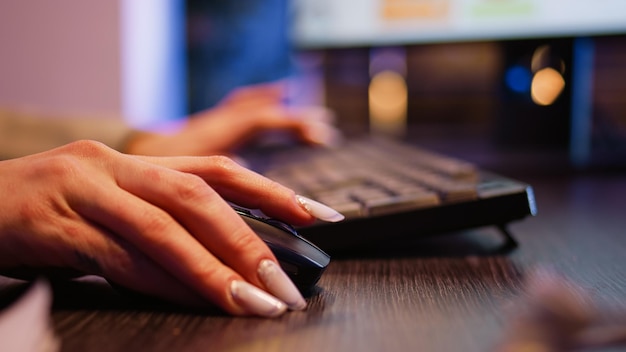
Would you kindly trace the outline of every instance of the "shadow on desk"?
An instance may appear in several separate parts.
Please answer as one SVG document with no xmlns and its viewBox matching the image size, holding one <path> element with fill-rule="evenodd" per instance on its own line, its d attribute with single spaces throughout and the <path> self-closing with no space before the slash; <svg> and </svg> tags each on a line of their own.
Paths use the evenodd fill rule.
<svg viewBox="0 0 626 352">
<path fill-rule="evenodd" d="M 488 256 L 499 256 L 507 253 L 513 249 L 510 244 L 499 232 L 497 228 L 482 228 L 475 230 L 420 238 L 409 243 L 380 245 L 375 248 L 362 248 L 355 252 L 343 252 L 333 256 L 333 261 L 341 261 L 353 259 L 368 259 L 375 260 L 411 258 L 465 258 L 469 256 L 483 257 Z M 198 314 L 205 316 L 227 316 L 219 309 L 210 307 L 202 310 L 185 308 L 132 292 L 120 287 L 110 285 L 105 279 L 94 276 L 87 276 L 81 278 L 69 280 L 65 279 L 46 279 L 50 282 L 53 293 L 53 309 L 68 310 L 94 309 L 103 310 L 112 310 L 157 311 L 167 313 Z M 0 308 L 6 307 L 20 296 L 30 287 L 30 282 L 4 278 L 0 283 Z M 314 299 L 323 292 L 318 286 L 307 298 Z"/>
<path fill-rule="evenodd" d="M 350 258 L 359 258 L 363 259 L 374 258 L 388 258 L 411 257 L 425 258 L 432 257 L 455 257 L 478 256 L 493 256 L 506 255 L 517 249 L 517 242 L 514 235 L 503 227 L 491 226 L 469 230 L 423 236 L 415 236 L 414 241 L 406 238 L 395 242 L 380 242 L 368 247 L 360 247 L 354 250 L 343 250 L 339 252 L 331 252 L 332 260 Z"/>
<path fill-rule="evenodd" d="M 43 279 L 49 282 L 53 295 L 53 302 L 52 309 L 57 310 L 82 310 L 89 309 L 107 311 L 105 310 L 134 311 L 157 311 L 165 313 L 198 314 L 216 316 L 228 316 L 218 308 L 208 307 L 201 310 L 188 308 L 154 299 L 144 295 L 136 294 L 127 290 L 110 285 L 105 279 L 95 276 L 86 276 L 75 279 Z M 0 309 L 5 308 L 24 294 L 32 284 L 31 282 L 0 277 Z"/>
</svg>

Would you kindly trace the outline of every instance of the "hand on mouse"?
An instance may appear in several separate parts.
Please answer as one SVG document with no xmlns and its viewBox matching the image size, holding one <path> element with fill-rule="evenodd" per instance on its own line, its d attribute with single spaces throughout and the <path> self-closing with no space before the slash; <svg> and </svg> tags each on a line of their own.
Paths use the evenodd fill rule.
<svg viewBox="0 0 626 352">
<path fill-rule="evenodd" d="M 235 315 L 277 316 L 289 309 L 304 309 L 306 302 L 278 265 L 273 254 L 233 210 L 227 201 L 260 209 L 266 213 L 297 225 L 312 222 L 316 213 L 331 219 L 332 210 L 315 204 L 294 195 L 293 191 L 240 166 L 227 157 L 141 157 L 122 154 L 96 142 L 80 141 L 42 153 L 0 162 L 0 193 L 4 198 L 0 205 L 0 268 L 71 268 L 86 274 L 96 274 L 132 290 L 187 305 L 202 306 L 210 302 Z"/>
<path fill-rule="evenodd" d="M 198 156 L 219 154 L 230 155 L 239 147 L 265 132 L 271 131 L 275 132 L 279 131 L 286 132 L 302 142 L 313 145 L 336 145 L 341 139 L 341 134 L 333 125 L 333 116 L 330 110 L 320 106 L 288 107 L 282 101 L 285 94 L 285 83 L 271 83 L 243 87 L 234 91 L 217 106 L 191 116 L 172 132 L 159 134 L 153 133 L 140 133 L 130 140 L 125 151 L 130 154 L 168 156 L 181 155 L 193 155 Z"/>
</svg>

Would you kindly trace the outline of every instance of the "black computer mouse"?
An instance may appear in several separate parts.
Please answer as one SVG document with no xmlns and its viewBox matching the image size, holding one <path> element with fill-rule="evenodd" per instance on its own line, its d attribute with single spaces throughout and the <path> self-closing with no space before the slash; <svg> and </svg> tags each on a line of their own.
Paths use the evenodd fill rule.
<svg viewBox="0 0 626 352">
<path fill-rule="evenodd" d="M 313 293 L 317 283 L 330 261 L 330 256 L 311 242 L 299 235 L 295 229 L 290 225 L 275 219 L 255 215 L 248 209 L 231 205 L 254 232 L 265 242 L 275 255 L 283 269 L 304 296 Z M 161 304 L 161 299 L 152 298 L 124 287 L 109 280 L 111 285 L 121 293 L 130 298 L 148 304 L 154 303 Z"/>
<path fill-rule="evenodd" d="M 233 205 L 233 209 L 237 212 L 253 231 L 265 242 L 275 255 L 283 269 L 302 293 L 306 294 L 311 292 L 320 278 L 330 261 L 330 256 L 311 242 L 299 235 L 295 229 L 290 225 L 278 220 L 255 215 L 250 210 Z"/>
</svg>

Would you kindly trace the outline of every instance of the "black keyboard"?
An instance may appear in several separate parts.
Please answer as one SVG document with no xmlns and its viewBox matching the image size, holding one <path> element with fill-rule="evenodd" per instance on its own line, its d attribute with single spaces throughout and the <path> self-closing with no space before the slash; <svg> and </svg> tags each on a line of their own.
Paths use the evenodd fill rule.
<svg viewBox="0 0 626 352">
<path fill-rule="evenodd" d="M 337 223 L 316 223 L 310 226 L 298 228 L 299 233 L 329 253 L 375 246 L 383 241 L 388 242 L 466 229 L 492 225 L 504 228 L 507 223 L 535 214 L 536 210 L 532 187 L 528 184 L 481 169 L 472 163 L 436 153 L 397 141 L 369 137 L 347 142 L 338 149 L 298 148 L 263 154 L 260 160 L 257 155 L 252 167 L 263 174 L 293 189 L 298 193 L 319 201 L 332 207 L 346 216 L 344 221 Z"/>
</svg>

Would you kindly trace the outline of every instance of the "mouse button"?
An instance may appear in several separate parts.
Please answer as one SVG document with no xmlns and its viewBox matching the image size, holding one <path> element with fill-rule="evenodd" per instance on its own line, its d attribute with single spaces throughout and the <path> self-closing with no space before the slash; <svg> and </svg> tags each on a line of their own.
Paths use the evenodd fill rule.
<svg viewBox="0 0 626 352">
<path fill-rule="evenodd" d="M 314 266 L 322 268 L 326 267 L 330 261 L 330 257 L 324 252 L 296 233 L 291 233 L 260 220 L 243 216 L 244 221 L 257 233 L 257 235 L 272 247 L 276 249 L 280 248 L 283 251 L 291 252 L 290 257 L 298 260 L 303 265 Z"/>
<path fill-rule="evenodd" d="M 267 242 L 275 243 L 276 244 L 294 250 L 295 243 L 294 239 L 296 238 L 292 233 L 286 232 L 282 229 L 269 224 L 256 218 L 242 216 L 242 218 L 251 229 L 262 239 Z"/>
<path fill-rule="evenodd" d="M 266 222 L 277 227 L 279 227 L 291 233 L 296 236 L 300 236 L 299 235 L 293 226 L 291 225 L 278 220 L 272 219 L 267 219 Z"/>
</svg>

